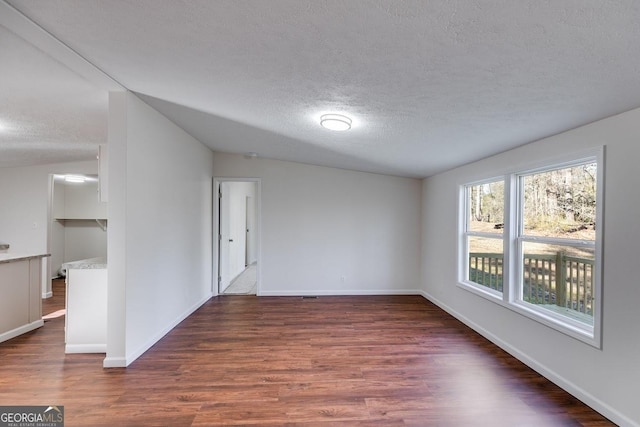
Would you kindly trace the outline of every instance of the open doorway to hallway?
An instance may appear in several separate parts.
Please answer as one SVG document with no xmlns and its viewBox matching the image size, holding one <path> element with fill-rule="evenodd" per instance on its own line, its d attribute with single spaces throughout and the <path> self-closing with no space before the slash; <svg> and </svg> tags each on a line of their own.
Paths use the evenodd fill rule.
<svg viewBox="0 0 640 427">
<path fill-rule="evenodd" d="M 255 180 L 227 179 L 216 179 L 214 187 L 218 191 L 217 222 L 216 220 L 218 239 L 217 256 L 218 264 L 218 295 L 257 295 L 259 287 L 258 273 L 259 211 L 259 182 Z"/>
</svg>

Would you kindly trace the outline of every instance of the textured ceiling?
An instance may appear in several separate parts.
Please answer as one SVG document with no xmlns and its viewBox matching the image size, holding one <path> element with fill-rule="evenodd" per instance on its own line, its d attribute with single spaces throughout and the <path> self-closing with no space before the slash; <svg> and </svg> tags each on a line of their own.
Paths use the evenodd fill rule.
<svg viewBox="0 0 640 427">
<path fill-rule="evenodd" d="M 4 27 L 0 25 L 0 167 L 9 167 L 80 160 L 95 159 L 98 144 L 106 142 L 107 124 L 107 92 L 97 88 Z"/>
<path fill-rule="evenodd" d="M 140 94 L 144 99 L 210 147 L 224 152 L 256 152 L 266 157 L 383 173 L 422 177 L 633 108 L 640 106 L 640 2 L 600 0 L 489 0 L 407 1 L 281 0 L 259 1 L 227 0 L 109 0 L 9 0 L 17 9 L 127 88 Z M 319 115 L 326 112 L 344 113 L 354 118 L 353 130 L 343 133 L 330 132 L 318 126 Z"/>
</svg>

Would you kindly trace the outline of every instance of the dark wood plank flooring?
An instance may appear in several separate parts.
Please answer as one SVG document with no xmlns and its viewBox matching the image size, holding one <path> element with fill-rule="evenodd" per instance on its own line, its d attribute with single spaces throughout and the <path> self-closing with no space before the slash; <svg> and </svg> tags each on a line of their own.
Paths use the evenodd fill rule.
<svg viewBox="0 0 640 427">
<path fill-rule="evenodd" d="M 66 286 L 64 278 L 52 279 L 52 297 L 48 298 L 42 300 L 42 314 L 45 315 L 52 313 L 65 308 L 65 286 Z"/>
<path fill-rule="evenodd" d="M 64 317 L 48 320 L 43 328 L 0 344 L 0 405 L 64 405 L 67 426 L 117 426 L 300 425 L 362 426 L 608 426 L 612 423 L 419 296 L 323 297 L 316 299 L 285 297 L 224 296 L 212 299 L 126 369 L 102 369 L 103 355 L 64 354 Z"/>
</svg>

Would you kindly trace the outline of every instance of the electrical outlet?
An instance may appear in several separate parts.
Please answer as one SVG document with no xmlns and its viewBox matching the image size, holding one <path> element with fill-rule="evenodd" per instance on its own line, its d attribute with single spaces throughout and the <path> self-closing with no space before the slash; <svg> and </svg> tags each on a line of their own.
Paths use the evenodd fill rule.
<svg viewBox="0 0 640 427">
<path fill-rule="evenodd" d="M 340 279 L 341 283 L 345 283 L 346 281 L 346 276 L 342 275 L 344 276 L 340 276 Z"/>
</svg>

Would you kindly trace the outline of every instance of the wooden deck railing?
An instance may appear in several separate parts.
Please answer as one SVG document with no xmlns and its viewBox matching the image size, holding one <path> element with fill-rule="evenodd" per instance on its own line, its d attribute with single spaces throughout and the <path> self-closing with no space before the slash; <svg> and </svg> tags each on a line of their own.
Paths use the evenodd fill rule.
<svg viewBox="0 0 640 427">
<path fill-rule="evenodd" d="M 503 258 L 502 254 L 490 253 L 469 253 L 469 280 L 495 290 L 502 292 L 503 288 Z"/>
<path fill-rule="evenodd" d="M 569 256 L 562 252 L 554 254 L 525 254 L 523 270 L 524 279 L 523 294 L 523 300 L 535 304 L 548 304 L 568 308 L 587 315 L 593 316 L 594 278 L 594 261 L 590 259 Z M 503 277 L 503 259 L 502 254 L 490 253 L 469 253 L 469 280 L 492 289 L 502 291 Z"/>
</svg>

